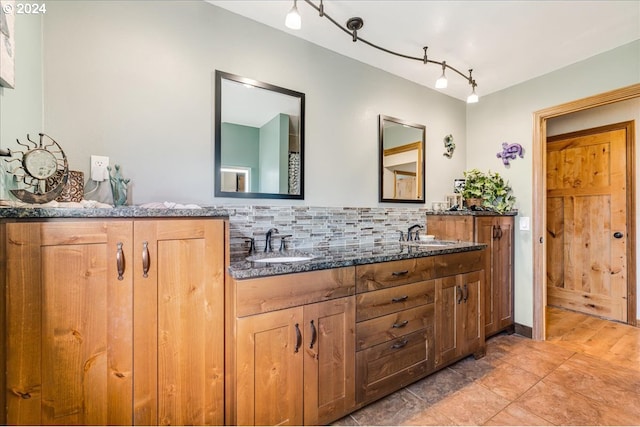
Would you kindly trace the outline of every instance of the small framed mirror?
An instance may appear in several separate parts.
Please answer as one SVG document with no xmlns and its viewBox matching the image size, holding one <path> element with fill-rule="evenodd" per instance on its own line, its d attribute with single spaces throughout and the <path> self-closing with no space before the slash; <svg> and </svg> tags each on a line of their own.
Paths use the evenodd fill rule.
<svg viewBox="0 0 640 427">
<path fill-rule="evenodd" d="M 389 116 L 379 115 L 379 202 L 425 203 L 425 126 L 409 122 Z"/>
<path fill-rule="evenodd" d="M 304 199 L 304 125 L 305 95 L 299 92 L 216 70 L 215 77 L 215 197 L 222 197 Z"/>
</svg>

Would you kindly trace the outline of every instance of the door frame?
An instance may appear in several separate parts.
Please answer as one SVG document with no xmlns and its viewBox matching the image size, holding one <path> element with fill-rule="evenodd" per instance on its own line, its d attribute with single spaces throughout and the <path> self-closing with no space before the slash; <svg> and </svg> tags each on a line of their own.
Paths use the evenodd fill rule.
<svg viewBox="0 0 640 427">
<path fill-rule="evenodd" d="M 546 182 L 547 120 L 576 112 L 640 97 L 640 83 L 622 88 L 537 111 L 533 113 L 533 135 L 532 200 L 533 272 L 533 338 L 537 340 L 546 340 L 545 310 L 547 301 L 546 282 L 546 244 L 544 240 L 546 233 Z M 629 208 L 627 213 L 628 227 L 627 271 L 628 277 L 627 283 L 628 291 L 628 324 L 636 326 L 636 267 L 635 256 L 636 250 L 635 207 L 635 148 L 632 144 L 628 144 L 627 153 L 629 160 L 627 167 L 632 176 L 627 177 L 629 191 L 627 201 Z M 628 141 L 630 136 L 633 142 L 634 135 L 627 135 Z"/>
</svg>

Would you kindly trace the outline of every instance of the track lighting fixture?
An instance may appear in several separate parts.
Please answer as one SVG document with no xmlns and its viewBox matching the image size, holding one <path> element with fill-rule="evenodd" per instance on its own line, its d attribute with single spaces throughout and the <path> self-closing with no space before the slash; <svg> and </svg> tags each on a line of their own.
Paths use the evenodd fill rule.
<svg viewBox="0 0 640 427">
<path fill-rule="evenodd" d="M 472 87 L 472 92 L 467 98 L 467 103 L 477 103 L 479 100 L 479 98 L 475 91 L 476 85 L 475 79 L 472 78 L 472 69 L 469 69 L 469 82 Z"/>
<path fill-rule="evenodd" d="M 446 63 L 446 61 L 442 61 L 442 74 L 437 80 L 435 86 L 438 89 L 443 89 L 447 88 L 448 83 L 447 79 L 445 75 Z"/>
<path fill-rule="evenodd" d="M 363 39 L 358 33 L 364 25 L 363 19 L 359 17 L 355 17 L 351 18 L 347 21 L 345 26 L 341 25 L 325 12 L 324 7 L 323 0 L 317 5 L 310 0 L 303 1 L 318 11 L 320 17 L 325 17 L 332 23 L 343 31 L 351 36 L 353 42 L 359 41 L 369 46 L 390 54 L 408 59 L 421 61 L 425 64 L 435 64 L 442 67 L 442 74 L 436 82 L 435 88 L 442 89 L 447 88 L 448 82 L 445 73 L 448 69 L 464 78 L 472 88 L 472 92 L 467 99 L 467 103 L 476 103 L 479 99 L 476 93 L 477 82 L 472 78 L 472 69 L 469 70 L 469 75 L 467 76 L 455 68 L 447 64 L 446 61 L 438 61 L 432 60 L 427 57 L 427 47 L 423 47 L 424 53 L 423 57 L 417 57 L 396 52 Z M 285 25 L 289 28 L 294 29 L 301 29 L 301 19 L 297 7 L 297 0 L 294 0 L 293 6 L 286 17 Z"/>
<path fill-rule="evenodd" d="M 294 4 L 293 6 L 286 16 L 285 23 L 286 27 L 291 29 L 298 30 L 301 28 L 301 17 L 298 11 L 297 6 L 297 0 L 294 0 Z"/>
</svg>

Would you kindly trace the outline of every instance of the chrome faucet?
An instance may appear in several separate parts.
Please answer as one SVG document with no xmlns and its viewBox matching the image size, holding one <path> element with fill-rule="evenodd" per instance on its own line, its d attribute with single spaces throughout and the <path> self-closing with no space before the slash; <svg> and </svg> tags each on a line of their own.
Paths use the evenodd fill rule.
<svg viewBox="0 0 640 427">
<path fill-rule="evenodd" d="M 277 228 L 271 228 L 266 232 L 265 247 L 264 252 L 271 252 L 273 251 L 272 244 L 272 234 L 276 233 L 277 234 L 279 232 Z"/>
<path fill-rule="evenodd" d="M 407 235 L 407 241 L 416 240 L 420 240 L 419 237 L 419 230 L 424 228 L 423 226 L 419 224 L 415 224 L 408 228 Z M 415 232 L 413 231 L 416 230 Z M 415 234 L 415 239 L 414 237 Z"/>
</svg>

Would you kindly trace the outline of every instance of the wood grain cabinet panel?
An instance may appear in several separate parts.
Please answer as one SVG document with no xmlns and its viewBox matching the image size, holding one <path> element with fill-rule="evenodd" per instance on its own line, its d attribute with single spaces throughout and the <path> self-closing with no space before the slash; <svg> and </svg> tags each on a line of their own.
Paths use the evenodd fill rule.
<svg viewBox="0 0 640 427">
<path fill-rule="evenodd" d="M 357 321 L 362 321 L 433 302 L 435 293 L 434 280 L 429 281 L 425 281 L 369 292 L 361 293 L 357 295 Z"/>
<path fill-rule="evenodd" d="M 353 294 L 355 285 L 353 268 L 343 268 L 336 271 L 323 271 L 236 281 L 231 282 L 228 315 L 232 320 L 227 326 L 228 359 L 227 368 L 227 423 L 241 425 L 324 425 L 351 412 L 355 406 L 355 298 Z M 278 295 L 292 294 L 292 300 L 301 302 L 298 306 L 270 312 L 272 305 L 264 305 L 264 313 L 240 316 L 237 310 L 244 314 L 248 305 L 239 299 L 249 289 L 264 287 L 274 288 L 279 285 Z M 311 283 L 313 292 L 306 294 L 300 291 L 306 283 Z M 322 301 L 328 297 L 344 292 L 352 295 Z M 323 280 L 327 291 L 321 291 Z M 314 299 L 320 302 L 305 303 Z M 334 289 L 342 289 L 337 294 Z"/>
<path fill-rule="evenodd" d="M 482 271 L 477 271 L 471 273 L 461 274 L 436 280 L 435 320 L 436 351 L 435 362 L 437 368 L 442 367 L 463 356 L 474 353 L 477 358 L 484 356 L 485 346 L 485 340 L 481 298 L 483 281 L 484 277 Z"/>
<path fill-rule="evenodd" d="M 223 412 L 222 308 L 225 228 L 223 220 L 124 220 L 83 220 L 40 222 L 22 222 L 3 224 L 7 238 L 2 242 L 7 259 L 5 280 L 7 289 L 6 412 L 4 421 L 11 424 L 120 425 L 147 424 L 221 424 Z M 142 266 L 144 246 L 148 252 L 149 268 L 145 278 Z"/>
<path fill-rule="evenodd" d="M 487 244 L 486 256 L 484 262 L 485 280 L 484 305 L 485 333 L 487 337 L 505 330 L 513 331 L 514 325 L 513 291 L 514 285 L 514 216 L 508 215 L 427 215 L 427 231 L 440 239 L 463 241 L 471 241 Z"/>
</svg>

